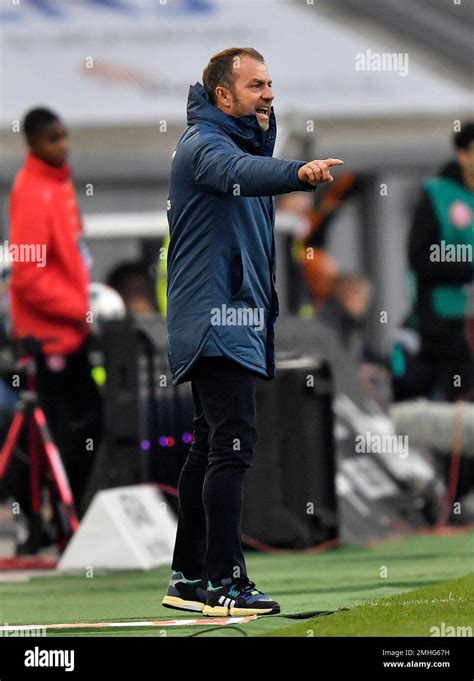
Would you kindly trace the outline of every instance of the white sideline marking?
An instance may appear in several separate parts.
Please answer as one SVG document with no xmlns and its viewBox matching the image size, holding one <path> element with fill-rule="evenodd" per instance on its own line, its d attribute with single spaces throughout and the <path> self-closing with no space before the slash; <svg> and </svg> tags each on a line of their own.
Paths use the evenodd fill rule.
<svg viewBox="0 0 474 681">
<path fill-rule="evenodd" d="M 40 629 L 71 629 L 94 628 L 146 627 L 184 626 L 201 625 L 223 625 L 240 624 L 257 619 L 257 615 L 252 615 L 241 617 L 215 618 L 207 617 L 204 619 L 189 619 L 169 620 L 147 621 L 138 622 L 134 621 L 128 622 L 103 622 L 81 623 L 41 624 L 0 626 L 0 632 L 26 631 Z"/>
</svg>

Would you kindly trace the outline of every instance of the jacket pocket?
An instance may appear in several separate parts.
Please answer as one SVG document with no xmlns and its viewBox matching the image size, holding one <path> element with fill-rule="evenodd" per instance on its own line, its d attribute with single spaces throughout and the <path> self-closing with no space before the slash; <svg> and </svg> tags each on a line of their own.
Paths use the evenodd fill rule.
<svg viewBox="0 0 474 681">
<path fill-rule="evenodd" d="M 237 300 L 243 297 L 248 291 L 248 286 L 247 275 L 244 264 L 244 261 L 240 252 L 240 251 L 232 253 L 230 265 L 230 300 Z"/>
</svg>

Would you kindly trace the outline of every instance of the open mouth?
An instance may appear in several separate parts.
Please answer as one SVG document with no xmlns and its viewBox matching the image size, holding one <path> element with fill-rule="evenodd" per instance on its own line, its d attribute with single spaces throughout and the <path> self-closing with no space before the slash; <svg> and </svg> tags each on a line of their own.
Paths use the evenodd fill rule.
<svg viewBox="0 0 474 681">
<path fill-rule="evenodd" d="M 257 116 L 258 115 L 268 118 L 270 113 L 270 108 L 268 107 L 260 107 L 256 109 Z"/>
</svg>

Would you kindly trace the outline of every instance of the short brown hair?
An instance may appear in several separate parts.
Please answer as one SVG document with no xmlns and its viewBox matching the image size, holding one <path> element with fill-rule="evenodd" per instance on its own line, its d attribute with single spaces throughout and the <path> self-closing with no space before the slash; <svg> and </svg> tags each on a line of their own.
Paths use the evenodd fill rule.
<svg viewBox="0 0 474 681">
<path fill-rule="evenodd" d="M 214 105 L 216 103 L 215 96 L 215 90 L 219 85 L 232 90 L 235 81 L 235 70 L 236 58 L 244 55 L 260 61 L 264 64 L 264 58 L 258 51 L 253 48 L 247 47 L 242 48 L 235 47 L 224 50 L 213 55 L 203 72 L 203 84 L 210 96 Z"/>
</svg>

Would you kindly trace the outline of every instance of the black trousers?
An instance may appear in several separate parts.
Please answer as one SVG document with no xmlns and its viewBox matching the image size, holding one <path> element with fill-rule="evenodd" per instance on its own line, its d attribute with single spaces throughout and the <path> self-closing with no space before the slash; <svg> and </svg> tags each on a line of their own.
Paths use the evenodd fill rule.
<svg viewBox="0 0 474 681">
<path fill-rule="evenodd" d="M 247 574 L 245 561 L 241 545 L 241 526 L 244 479 L 246 470 L 251 466 L 258 435 L 256 424 L 255 374 L 225 357 L 200 357 L 192 369 L 191 381 L 194 404 L 194 430 L 193 441 L 179 479 L 179 516 L 172 568 L 183 573 L 186 578 L 218 580 L 228 577 L 238 578 Z"/>
</svg>

